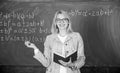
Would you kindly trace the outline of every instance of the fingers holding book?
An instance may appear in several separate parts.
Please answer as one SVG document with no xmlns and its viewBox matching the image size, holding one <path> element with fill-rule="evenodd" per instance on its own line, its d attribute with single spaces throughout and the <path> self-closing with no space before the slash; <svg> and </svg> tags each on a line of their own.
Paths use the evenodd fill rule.
<svg viewBox="0 0 120 73">
<path fill-rule="evenodd" d="M 66 65 L 73 70 L 76 70 L 77 68 L 74 63 L 69 63 L 71 64 Z"/>
<path fill-rule="evenodd" d="M 70 60 L 68 62 L 62 61 L 64 60 L 59 60 L 59 61 L 63 66 L 71 68 L 72 70 L 76 70 L 77 68 L 71 60 L 71 57 Z"/>
<path fill-rule="evenodd" d="M 62 65 L 66 67 L 71 63 L 73 63 L 71 61 L 71 57 L 70 60 L 67 62 L 66 62 L 62 60 L 58 60 Z"/>
</svg>

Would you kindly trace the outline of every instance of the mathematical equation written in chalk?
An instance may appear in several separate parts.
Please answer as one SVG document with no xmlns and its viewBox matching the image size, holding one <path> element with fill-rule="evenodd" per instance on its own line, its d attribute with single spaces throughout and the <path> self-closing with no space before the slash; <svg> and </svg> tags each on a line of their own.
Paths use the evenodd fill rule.
<svg viewBox="0 0 120 73">
<path fill-rule="evenodd" d="M 47 34 L 51 32 L 48 30 L 49 29 L 45 27 L 45 20 L 40 18 L 40 17 L 37 16 L 33 13 L 24 14 L 24 13 L 15 12 L 13 11 L 14 12 L 4 14 L 4 12 L 0 12 L 0 41 L 22 41 L 29 40 L 34 42 L 38 41 L 39 42 L 43 42 L 45 39 L 46 38 L 41 36 L 44 34 Z"/>
</svg>

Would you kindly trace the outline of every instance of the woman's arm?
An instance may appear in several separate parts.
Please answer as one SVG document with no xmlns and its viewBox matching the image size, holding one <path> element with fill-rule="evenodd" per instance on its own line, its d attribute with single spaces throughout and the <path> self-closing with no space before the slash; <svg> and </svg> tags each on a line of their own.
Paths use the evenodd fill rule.
<svg viewBox="0 0 120 73">
<path fill-rule="evenodd" d="M 74 62 L 75 66 L 75 67 L 80 68 L 85 64 L 85 60 L 84 49 L 84 45 L 83 40 L 79 33 L 77 33 L 78 39 L 78 45 L 77 43 L 78 48 L 77 59 L 78 60 Z"/>
<path fill-rule="evenodd" d="M 77 50 L 78 48 L 77 53 L 77 61 L 74 62 L 69 64 L 68 66 L 73 69 L 77 69 L 82 67 L 85 63 L 85 59 L 84 50 L 84 46 L 82 38 L 78 32 L 77 34 L 77 42 L 78 40 L 77 45 Z"/>
<path fill-rule="evenodd" d="M 51 59 L 51 50 L 49 45 L 50 43 L 49 38 L 47 37 L 44 44 L 44 53 L 43 53 L 40 51 L 36 52 L 34 56 L 33 57 L 39 61 L 40 63 L 41 61 L 41 63 L 44 67 L 48 67 L 50 65 Z M 36 49 L 37 49 L 37 48 L 36 47 Z"/>
</svg>

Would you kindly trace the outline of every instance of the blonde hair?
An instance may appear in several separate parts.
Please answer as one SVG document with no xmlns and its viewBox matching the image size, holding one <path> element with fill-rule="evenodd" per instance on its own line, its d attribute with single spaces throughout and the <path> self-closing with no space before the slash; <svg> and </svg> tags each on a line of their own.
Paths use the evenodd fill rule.
<svg viewBox="0 0 120 73">
<path fill-rule="evenodd" d="M 55 21 L 57 17 L 58 14 L 62 14 L 65 15 L 66 18 L 68 18 L 68 22 L 67 33 L 69 33 L 73 32 L 71 25 L 72 24 L 70 18 L 70 17 L 66 11 L 62 10 L 56 12 L 54 17 L 53 20 L 51 28 L 51 33 L 54 34 L 59 33 L 59 29 L 56 24 L 56 21 Z"/>
</svg>

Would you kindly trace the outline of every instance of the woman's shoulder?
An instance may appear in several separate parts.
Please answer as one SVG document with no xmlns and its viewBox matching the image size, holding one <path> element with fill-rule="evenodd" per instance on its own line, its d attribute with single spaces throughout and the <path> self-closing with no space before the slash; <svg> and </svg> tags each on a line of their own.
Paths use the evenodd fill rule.
<svg viewBox="0 0 120 73">
<path fill-rule="evenodd" d="M 50 39 L 55 38 L 57 34 L 50 34 L 45 37 L 48 39 Z"/>
<path fill-rule="evenodd" d="M 79 32 L 72 32 L 71 35 L 72 37 L 77 38 L 81 36 Z"/>
</svg>

